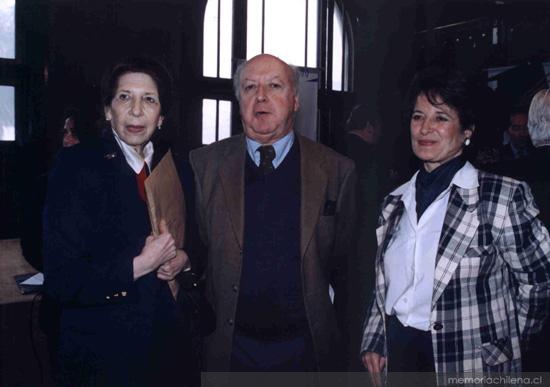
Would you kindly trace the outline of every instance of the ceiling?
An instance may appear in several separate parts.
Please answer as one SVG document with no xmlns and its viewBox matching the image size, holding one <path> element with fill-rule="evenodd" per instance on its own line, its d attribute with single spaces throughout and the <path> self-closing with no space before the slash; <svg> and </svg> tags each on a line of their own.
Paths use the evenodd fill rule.
<svg viewBox="0 0 550 387">
<path fill-rule="evenodd" d="M 415 12 L 417 20 L 415 24 L 417 32 L 436 27 L 440 27 L 482 18 L 494 19 L 501 17 L 514 17 L 522 16 L 527 17 L 531 15 L 539 18 L 543 13 L 550 17 L 550 1 L 546 0 L 343 0 L 345 6 L 355 16 L 355 21 L 382 17 L 387 12 Z"/>
</svg>

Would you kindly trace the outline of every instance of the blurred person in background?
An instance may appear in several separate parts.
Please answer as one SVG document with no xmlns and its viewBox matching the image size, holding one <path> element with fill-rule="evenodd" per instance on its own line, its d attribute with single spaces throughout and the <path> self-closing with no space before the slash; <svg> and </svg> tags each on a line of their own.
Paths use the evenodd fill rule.
<svg viewBox="0 0 550 387">
<path fill-rule="evenodd" d="M 504 133 L 507 143 L 502 146 L 500 150 L 500 158 L 494 169 L 488 169 L 498 174 L 511 177 L 520 180 L 525 180 L 529 171 L 529 167 L 530 157 L 534 149 L 529 134 L 527 124 L 528 118 L 527 109 L 523 107 L 515 107 L 510 111 L 508 126 Z"/>
<path fill-rule="evenodd" d="M 347 273 L 345 310 L 342 314 L 346 316 L 345 320 L 346 328 L 344 332 L 345 338 L 348 342 L 349 354 L 348 363 L 352 370 L 361 368 L 361 363 L 357 361 L 358 344 L 362 334 L 362 327 L 368 303 L 374 286 L 374 258 L 376 251 L 376 239 L 375 234 L 377 215 L 385 184 L 389 181 L 388 174 L 382 177 L 382 157 L 379 146 L 381 134 L 381 127 L 379 115 L 375 108 L 360 103 L 352 109 L 346 122 L 346 131 L 342 153 L 354 161 L 358 178 L 357 190 L 358 198 L 358 222 L 353 238 L 354 242 Z"/>
<path fill-rule="evenodd" d="M 550 172 L 548 168 L 550 164 L 550 98 L 549 89 L 543 89 L 536 93 L 531 102 L 528 115 L 528 131 L 535 149 L 529 159 L 529 165 L 527 169 L 527 182 L 531 188 L 537 205 L 540 211 L 538 216 L 548 229 L 550 226 Z M 550 372 L 550 365 L 547 358 L 547 352 L 550 345 L 550 321 L 547 320 L 540 334 L 534 342 L 531 350 L 526 353 L 525 365 L 524 370 L 527 371 L 538 372 L 542 371 L 546 372 Z"/>
</svg>

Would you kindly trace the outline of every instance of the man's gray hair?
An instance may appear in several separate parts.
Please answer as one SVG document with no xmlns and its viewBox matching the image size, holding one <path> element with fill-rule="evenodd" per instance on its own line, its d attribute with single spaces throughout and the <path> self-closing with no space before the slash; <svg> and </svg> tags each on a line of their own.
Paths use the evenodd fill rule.
<svg viewBox="0 0 550 387">
<path fill-rule="evenodd" d="M 238 101 L 240 101 L 240 92 L 241 76 L 243 71 L 248 63 L 248 61 L 242 61 L 237 67 L 234 73 L 233 80 L 233 87 L 235 95 Z M 291 71 L 291 85 L 294 91 L 295 95 L 298 95 L 299 89 L 300 70 L 294 65 L 287 64 Z"/>
<path fill-rule="evenodd" d="M 549 89 L 543 89 L 536 93 L 531 102 L 528 115 L 528 126 L 529 132 L 532 142 L 535 147 L 547 146 L 550 145 L 550 98 Z"/>
</svg>

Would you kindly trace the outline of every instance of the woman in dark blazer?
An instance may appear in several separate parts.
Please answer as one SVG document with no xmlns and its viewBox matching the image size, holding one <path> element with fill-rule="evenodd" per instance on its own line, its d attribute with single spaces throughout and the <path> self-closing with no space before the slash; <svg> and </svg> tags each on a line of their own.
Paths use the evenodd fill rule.
<svg viewBox="0 0 550 387">
<path fill-rule="evenodd" d="M 170 77 L 162 65 L 149 59 L 133 59 L 115 65 L 105 78 L 102 91 L 105 115 L 111 126 L 105 139 L 92 144 L 80 144 L 62 151 L 50 175 L 44 215 L 44 254 L 45 292 L 62 305 L 57 370 L 59 386 L 119 386 L 186 385 L 188 380 L 182 370 L 192 369 L 192 356 L 185 352 L 189 349 L 188 320 L 176 301 L 179 288 L 175 276 L 190 264 L 186 252 L 176 249 L 175 241 L 161 220 L 159 236 L 152 236 L 142 181 L 163 155 L 163 150 L 151 142 L 152 135 L 160 128 L 170 105 Z"/>
<path fill-rule="evenodd" d="M 423 163 L 419 171 L 406 183 L 389 194 L 384 200 L 377 230 L 376 281 L 375 297 L 366 319 L 362 345 L 363 362 L 370 372 L 391 371 L 434 371 L 441 373 L 509 372 L 521 370 L 521 351 L 541 328 L 550 300 L 550 239 L 547 231 L 536 217 L 538 212 L 528 186 L 524 183 L 508 178 L 479 171 L 462 158 L 463 147 L 469 145 L 474 130 L 473 97 L 465 79 L 452 71 L 429 69 L 420 73 L 412 85 L 410 127 L 412 150 Z"/>
</svg>

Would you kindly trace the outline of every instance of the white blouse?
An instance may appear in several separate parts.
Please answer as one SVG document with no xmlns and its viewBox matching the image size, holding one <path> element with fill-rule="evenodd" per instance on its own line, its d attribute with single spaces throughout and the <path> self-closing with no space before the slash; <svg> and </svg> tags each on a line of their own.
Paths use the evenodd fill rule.
<svg viewBox="0 0 550 387">
<path fill-rule="evenodd" d="M 416 211 L 416 191 L 415 186 L 418 172 L 406 183 L 390 194 L 396 196 L 401 194 L 404 205 L 404 212 L 384 256 L 384 265 L 387 294 L 386 292 L 385 310 L 387 314 L 394 314 L 404 326 L 410 326 L 423 331 L 428 331 L 430 326 L 431 306 L 434 283 L 435 264 L 439 243 L 452 186 L 471 187 L 475 182 L 476 176 L 474 167 L 467 162 L 455 175 L 447 188 L 431 203 L 418 221 Z"/>
</svg>

